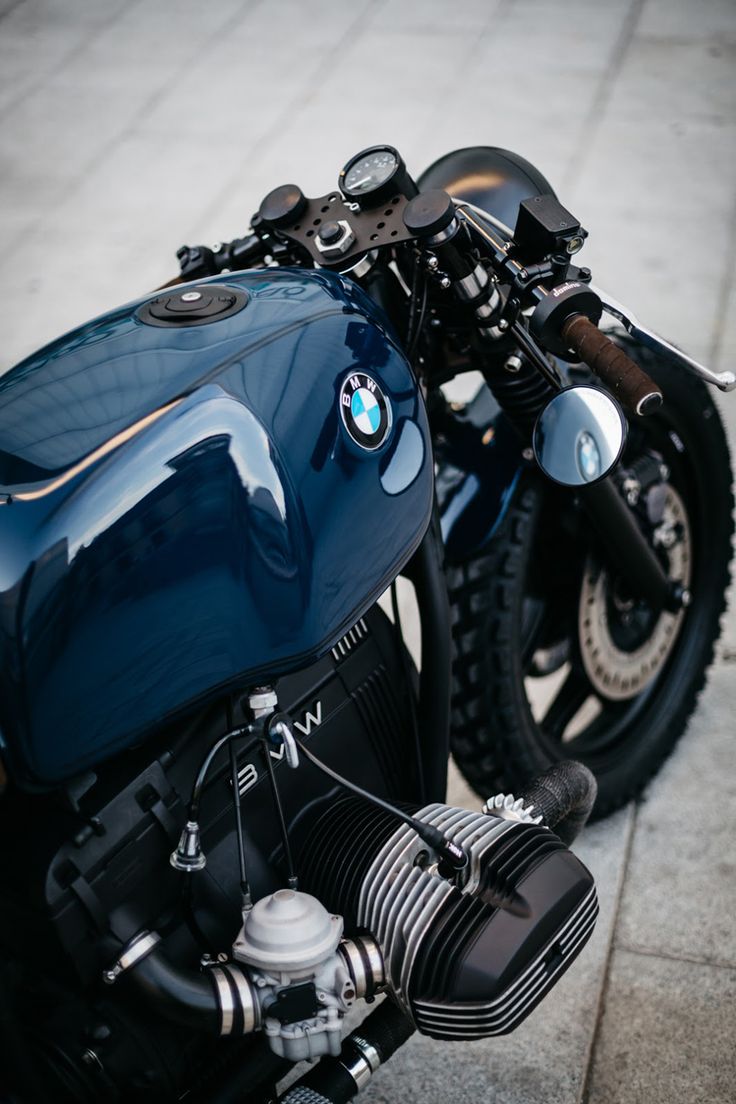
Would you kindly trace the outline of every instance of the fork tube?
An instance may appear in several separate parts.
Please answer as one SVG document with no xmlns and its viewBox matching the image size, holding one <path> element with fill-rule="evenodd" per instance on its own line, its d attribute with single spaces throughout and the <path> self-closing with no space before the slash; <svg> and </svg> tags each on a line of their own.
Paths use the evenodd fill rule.
<svg viewBox="0 0 736 1104">
<path fill-rule="evenodd" d="M 605 559 L 610 567 L 621 574 L 637 596 L 645 600 L 656 612 L 664 608 L 675 611 L 683 604 L 678 593 L 636 522 L 636 518 L 611 480 L 607 479 L 579 490 L 579 494 L 584 507 L 606 551 Z"/>
</svg>

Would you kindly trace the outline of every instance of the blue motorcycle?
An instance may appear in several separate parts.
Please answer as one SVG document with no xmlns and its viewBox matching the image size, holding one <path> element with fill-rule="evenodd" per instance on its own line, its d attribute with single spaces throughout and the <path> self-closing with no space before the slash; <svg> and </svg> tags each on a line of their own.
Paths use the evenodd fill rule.
<svg viewBox="0 0 736 1104">
<path fill-rule="evenodd" d="M 587 234 L 538 170 L 516 154 L 485 146 L 451 152 L 414 180 L 396 149 L 377 145 L 349 159 L 334 190 L 312 199 L 290 183 L 266 195 L 242 239 L 179 249 L 180 276 L 163 288 L 74 330 L 18 365 L 0 380 L 0 816 L 4 836 L 0 1034 L 5 1101 L 337 1102 L 352 1099 L 414 1030 L 448 1042 L 508 1033 L 527 1016 L 584 947 L 598 914 L 593 878 L 568 847 L 589 816 L 603 816 L 640 793 L 684 731 L 711 662 L 729 577 L 733 504 L 728 446 L 708 385 L 731 391 L 736 375 L 710 371 L 643 326 L 576 262 Z M 414 587 L 422 630 L 419 671 L 404 642 L 396 584 L 400 575 Z M 478 813 L 444 805 L 449 752 L 485 804 Z M 450 380 L 479 372 L 476 396 L 464 405 L 447 396 Z M 379 997 L 378 1006 L 350 1033 L 345 1015 Z M 304 1059 L 314 1065 L 278 1096 L 283 1078 Z"/>
</svg>

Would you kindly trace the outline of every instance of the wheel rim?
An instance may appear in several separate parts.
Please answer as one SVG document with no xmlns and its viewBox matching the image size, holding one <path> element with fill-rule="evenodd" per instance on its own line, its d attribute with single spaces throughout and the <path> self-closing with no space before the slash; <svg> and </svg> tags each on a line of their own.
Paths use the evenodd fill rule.
<svg viewBox="0 0 736 1104">
<path fill-rule="evenodd" d="M 654 619 L 650 611 L 628 598 L 608 572 L 593 556 L 589 556 L 584 567 L 578 614 L 578 639 L 583 668 L 595 692 L 606 701 L 625 701 L 634 698 L 649 686 L 661 673 L 676 643 L 684 616 L 684 609 L 674 613 L 663 610 Z M 688 589 L 691 579 L 691 530 L 684 502 L 673 486 L 667 485 L 662 523 L 658 528 L 661 543 L 674 540 L 667 550 L 666 565 L 669 578 Z"/>
</svg>

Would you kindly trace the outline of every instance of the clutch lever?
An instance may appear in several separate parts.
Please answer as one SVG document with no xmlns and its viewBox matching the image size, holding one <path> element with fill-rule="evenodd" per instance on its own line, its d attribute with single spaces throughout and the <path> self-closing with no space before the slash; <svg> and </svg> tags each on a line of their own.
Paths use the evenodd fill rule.
<svg viewBox="0 0 736 1104">
<path fill-rule="evenodd" d="M 730 371 L 716 373 L 699 363 L 655 333 L 643 326 L 628 308 L 623 306 L 600 288 L 590 285 L 591 290 L 600 298 L 604 310 L 621 322 L 628 333 L 650 349 L 660 353 L 710 384 L 725 392 L 736 389 L 736 374 Z"/>
</svg>

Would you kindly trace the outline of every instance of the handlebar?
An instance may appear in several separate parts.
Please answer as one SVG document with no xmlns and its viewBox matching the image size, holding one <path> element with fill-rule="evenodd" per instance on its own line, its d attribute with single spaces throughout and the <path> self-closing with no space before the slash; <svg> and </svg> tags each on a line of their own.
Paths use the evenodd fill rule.
<svg viewBox="0 0 736 1104">
<path fill-rule="evenodd" d="M 563 323 L 561 334 L 566 342 L 624 405 L 637 415 L 650 414 L 662 404 L 663 398 L 662 393 L 650 377 L 618 346 L 599 330 L 595 324 L 582 314 L 574 314 Z"/>
<path fill-rule="evenodd" d="M 630 410 L 642 416 L 655 410 L 663 401 L 660 389 L 623 351 L 596 328 L 602 309 L 618 318 L 638 340 L 723 390 L 736 389 L 736 373 L 710 371 L 640 325 L 629 311 L 592 288 L 589 271 L 570 264 L 586 235 L 578 221 L 551 196 L 538 196 L 521 204 L 515 231 L 478 206 L 439 190 L 421 191 L 397 185 L 390 201 L 357 203 L 341 190 L 310 200 L 294 185 L 274 189 L 262 202 L 248 236 L 211 247 L 185 245 L 178 251 L 181 273 L 164 287 L 258 266 L 269 256 L 278 264 L 315 264 L 360 278 L 372 270 L 381 249 L 408 247 L 442 289 L 452 288 L 458 299 L 475 314 L 475 334 L 480 340 L 497 343 L 504 335 L 525 337 L 524 350 L 542 374 L 547 376 L 546 353 L 568 360 L 571 349 Z"/>
<path fill-rule="evenodd" d="M 193 246 L 183 245 L 177 252 L 181 274 L 161 286 L 164 288 L 220 274 L 226 270 L 238 270 L 254 266 L 261 262 L 269 251 L 267 244 L 257 234 L 251 234 L 243 238 L 238 238 L 228 242 L 222 242 L 212 248 L 201 245 Z"/>
</svg>

